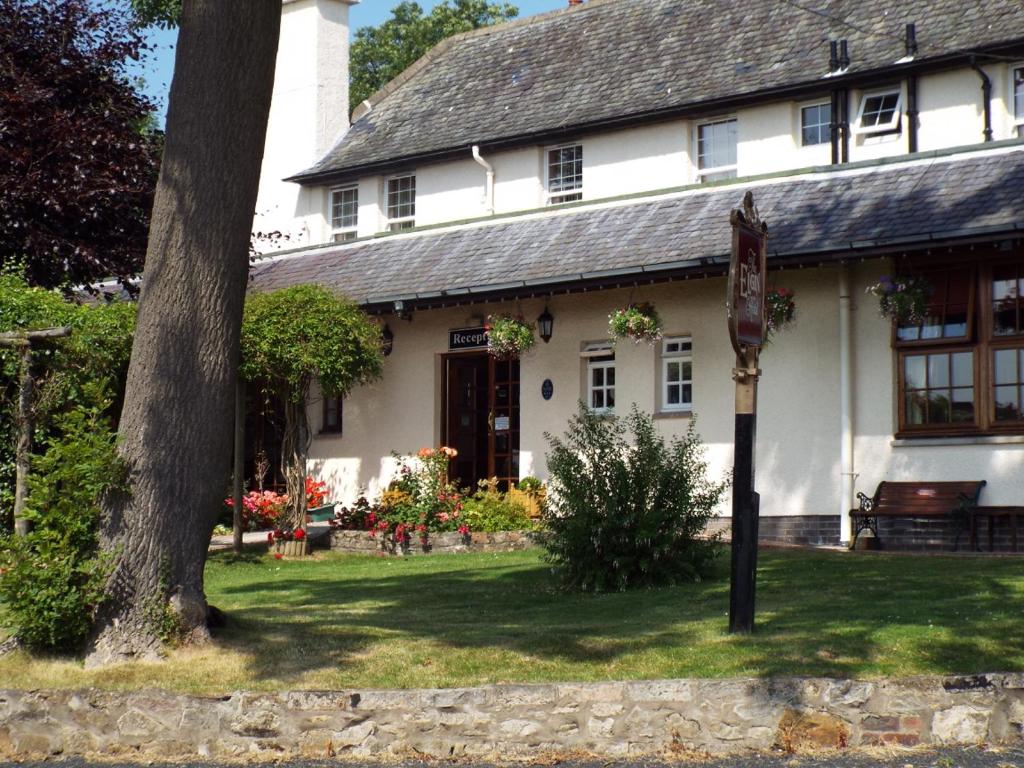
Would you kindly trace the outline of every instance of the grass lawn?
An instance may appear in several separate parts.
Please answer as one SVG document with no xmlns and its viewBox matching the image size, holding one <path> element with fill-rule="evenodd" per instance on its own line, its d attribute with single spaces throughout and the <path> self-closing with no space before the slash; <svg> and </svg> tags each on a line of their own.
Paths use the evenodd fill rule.
<svg viewBox="0 0 1024 768">
<path fill-rule="evenodd" d="M 721 558 L 719 577 L 704 583 L 622 594 L 584 595 L 558 591 L 538 551 L 385 559 L 325 554 L 308 561 L 277 561 L 261 555 L 235 561 L 230 555 L 216 555 L 207 567 L 209 601 L 226 611 L 230 621 L 209 649 L 173 651 L 166 663 L 124 665 L 87 673 L 78 661 L 35 659 L 18 652 L 0 660 L 0 686 L 137 688 L 155 686 L 178 691 L 217 694 L 239 689 L 448 687 L 489 683 L 725 676 L 810 675 L 872 677 L 1024 670 L 1024 560 L 868 555 L 790 550 L 761 552 L 758 580 L 758 630 L 752 637 L 727 636 L 728 557 Z"/>
</svg>

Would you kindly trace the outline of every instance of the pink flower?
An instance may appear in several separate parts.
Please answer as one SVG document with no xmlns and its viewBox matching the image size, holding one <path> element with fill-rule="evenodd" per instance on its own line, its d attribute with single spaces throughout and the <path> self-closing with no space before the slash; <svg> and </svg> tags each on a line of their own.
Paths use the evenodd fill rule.
<svg viewBox="0 0 1024 768">
<path fill-rule="evenodd" d="M 449 514 L 446 512 L 441 512 L 439 515 L 439 520 L 444 523 L 448 522 L 450 518 Z"/>
</svg>

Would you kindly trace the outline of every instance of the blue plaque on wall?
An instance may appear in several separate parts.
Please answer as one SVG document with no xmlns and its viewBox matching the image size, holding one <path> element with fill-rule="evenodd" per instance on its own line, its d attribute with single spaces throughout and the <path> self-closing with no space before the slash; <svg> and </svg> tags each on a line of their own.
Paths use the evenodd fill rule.
<svg viewBox="0 0 1024 768">
<path fill-rule="evenodd" d="M 553 395 L 553 382 L 549 379 L 545 379 L 542 384 L 541 390 L 542 396 L 544 400 L 550 400 Z"/>
</svg>

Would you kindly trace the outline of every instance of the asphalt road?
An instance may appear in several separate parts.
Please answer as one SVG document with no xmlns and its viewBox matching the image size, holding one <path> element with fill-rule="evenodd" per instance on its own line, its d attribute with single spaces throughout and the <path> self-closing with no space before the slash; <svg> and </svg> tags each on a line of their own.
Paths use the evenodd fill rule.
<svg viewBox="0 0 1024 768">
<path fill-rule="evenodd" d="M 642 761 L 582 761 L 514 763 L 505 765 L 535 767 L 545 765 L 561 768 L 705 768 L 1024 768 L 1024 749 L 985 750 L 976 748 L 963 748 L 924 752 L 902 752 L 885 755 L 853 754 L 821 758 L 801 757 L 782 755 L 760 755 L 710 760 L 685 760 L 678 762 Z M 386 763 L 340 761 L 245 762 L 244 766 L 265 765 L 281 768 L 436 768 L 447 765 L 453 768 L 494 768 L 494 764 L 449 761 Z M 195 762 L 171 764 L 155 763 L 95 762 L 75 758 L 37 763 L 0 763 L 0 766 L 18 766 L 22 768 L 90 768 L 97 765 L 106 768 L 168 768 L 173 765 L 194 768 L 224 768 L 225 763 Z"/>
</svg>

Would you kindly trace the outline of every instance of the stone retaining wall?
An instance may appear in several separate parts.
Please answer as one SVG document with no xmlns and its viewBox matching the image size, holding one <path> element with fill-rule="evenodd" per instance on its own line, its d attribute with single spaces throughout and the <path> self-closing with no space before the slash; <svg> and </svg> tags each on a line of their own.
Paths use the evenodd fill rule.
<svg viewBox="0 0 1024 768">
<path fill-rule="evenodd" d="M 435 554 L 473 551 L 478 552 L 505 552 L 522 550 L 536 546 L 527 531 L 508 531 L 488 533 L 475 532 L 467 536 L 454 532 L 431 534 L 425 546 L 414 536 L 407 546 L 399 547 L 389 538 L 371 535 L 365 531 L 331 529 L 330 533 L 329 548 L 334 551 L 369 554 L 382 553 L 398 555 Z"/>
<path fill-rule="evenodd" d="M 645 681 L 624 683 L 504 685 L 465 689 L 263 693 L 238 693 L 214 699 L 151 691 L 127 694 L 95 691 L 0 691 L 0 752 L 19 757 L 103 753 L 110 755 L 157 756 L 164 761 L 191 757 L 238 758 L 253 756 L 308 757 L 464 756 L 509 758 L 583 752 L 612 757 L 649 755 L 691 750 L 724 753 L 759 749 L 842 748 L 875 745 L 1021 744 L 1024 719 L 1024 674 L 995 674 L 955 678 L 924 678 L 872 682 L 811 678 Z"/>
</svg>

